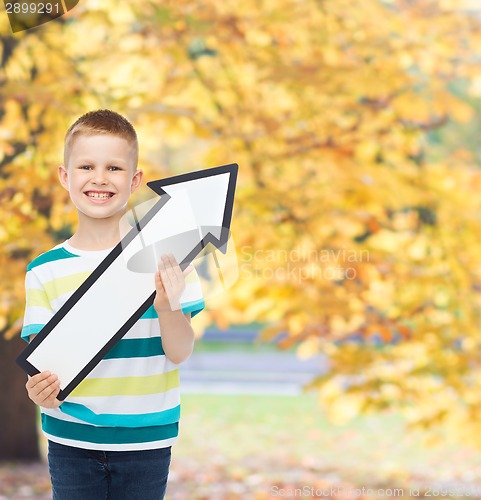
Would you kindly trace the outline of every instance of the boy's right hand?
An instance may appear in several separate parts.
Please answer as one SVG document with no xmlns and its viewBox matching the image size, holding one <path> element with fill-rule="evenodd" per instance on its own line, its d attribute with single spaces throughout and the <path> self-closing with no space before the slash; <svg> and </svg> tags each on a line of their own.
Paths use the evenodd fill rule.
<svg viewBox="0 0 481 500">
<path fill-rule="evenodd" d="M 47 408 L 55 408 L 61 405 L 61 401 L 57 400 L 56 397 L 60 391 L 60 382 L 57 376 L 48 371 L 44 371 L 32 377 L 30 377 L 26 384 L 26 390 L 27 388 L 29 398 L 38 405 Z"/>
</svg>

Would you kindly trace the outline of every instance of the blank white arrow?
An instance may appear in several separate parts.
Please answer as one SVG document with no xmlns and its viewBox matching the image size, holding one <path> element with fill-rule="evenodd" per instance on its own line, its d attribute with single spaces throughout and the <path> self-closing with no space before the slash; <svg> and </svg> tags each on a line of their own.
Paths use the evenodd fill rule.
<svg viewBox="0 0 481 500">
<path fill-rule="evenodd" d="M 57 398 L 63 399 L 100 361 L 151 305 L 155 294 L 154 274 L 157 268 L 158 257 L 163 253 L 172 253 L 184 269 L 208 242 L 219 246 L 226 245 L 231 219 L 238 165 L 233 164 L 183 175 L 148 184 L 162 197 L 152 208 L 120 242 L 55 315 L 16 360 L 30 375 L 46 370 L 56 373 L 61 381 L 61 392 Z"/>
</svg>

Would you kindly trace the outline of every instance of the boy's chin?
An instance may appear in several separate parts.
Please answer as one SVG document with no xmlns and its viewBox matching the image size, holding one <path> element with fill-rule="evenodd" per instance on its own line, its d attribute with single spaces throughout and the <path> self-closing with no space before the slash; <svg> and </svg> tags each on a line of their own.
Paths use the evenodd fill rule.
<svg viewBox="0 0 481 500">
<path fill-rule="evenodd" d="M 102 210 L 86 210 L 77 208 L 78 215 L 90 219 L 94 220 L 111 219 L 116 219 L 121 217 L 125 214 L 125 209 L 115 210 L 108 210 L 110 209 Z"/>
</svg>

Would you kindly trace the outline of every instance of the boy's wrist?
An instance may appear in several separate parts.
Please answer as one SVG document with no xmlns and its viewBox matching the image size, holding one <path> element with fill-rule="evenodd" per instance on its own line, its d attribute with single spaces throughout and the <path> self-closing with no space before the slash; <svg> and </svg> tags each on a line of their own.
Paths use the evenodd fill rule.
<svg viewBox="0 0 481 500">
<path fill-rule="evenodd" d="M 167 309 L 162 309 L 158 310 L 154 308 L 156 311 L 159 318 L 160 319 L 161 317 L 166 318 L 174 318 L 177 316 L 183 316 L 182 310 L 180 309 L 175 310 Z"/>
</svg>

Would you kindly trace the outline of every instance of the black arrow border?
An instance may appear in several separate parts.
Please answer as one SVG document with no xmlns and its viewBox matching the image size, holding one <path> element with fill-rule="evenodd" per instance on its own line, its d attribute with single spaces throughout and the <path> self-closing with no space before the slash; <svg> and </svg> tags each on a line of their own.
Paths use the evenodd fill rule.
<svg viewBox="0 0 481 500">
<path fill-rule="evenodd" d="M 114 248 L 72 295 L 20 354 L 16 359 L 16 363 L 31 376 L 38 374 L 39 370 L 27 360 L 30 355 L 58 324 L 105 271 L 120 255 L 135 237 L 150 221 L 154 216 L 171 198 L 162 188 L 170 185 L 227 173 L 230 173 L 220 239 L 209 232 L 179 265 L 184 270 L 193 260 L 198 253 L 210 243 L 221 249 L 226 247 L 229 235 L 233 209 L 235 190 L 238 168 L 236 163 L 179 175 L 160 180 L 148 182 L 147 186 L 162 197 Z M 70 393 L 95 367 L 151 306 L 157 293 L 154 291 L 150 297 L 138 308 L 130 318 L 65 388 L 58 394 L 57 399 L 63 401 Z"/>
</svg>

